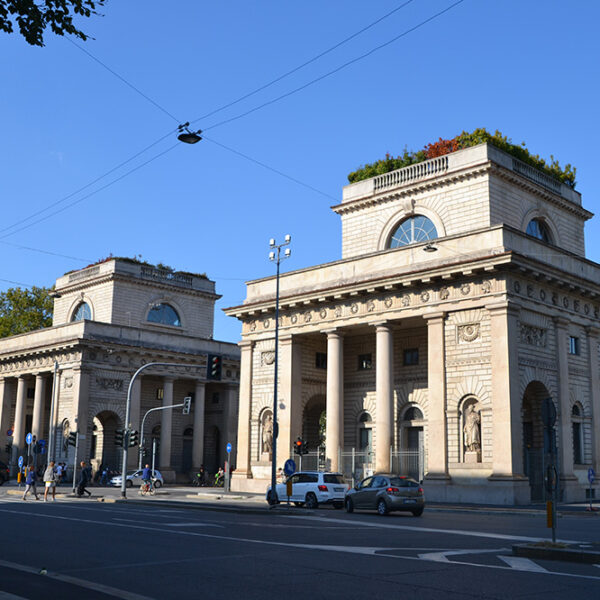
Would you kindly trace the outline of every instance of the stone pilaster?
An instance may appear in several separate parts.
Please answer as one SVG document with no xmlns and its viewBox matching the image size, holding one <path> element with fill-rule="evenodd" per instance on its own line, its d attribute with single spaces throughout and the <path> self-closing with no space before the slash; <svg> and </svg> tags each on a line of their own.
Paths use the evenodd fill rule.
<svg viewBox="0 0 600 600">
<path fill-rule="evenodd" d="M 587 330 L 589 361 L 590 379 L 590 394 L 592 409 L 592 460 L 596 473 L 600 473 L 600 370 L 598 349 L 600 334 L 600 329 L 590 326 Z"/>
<path fill-rule="evenodd" d="M 393 337 L 390 324 L 377 324 L 376 329 L 376 428 L 375 463 L 376 472 L 390 472 L 391 468 L 390 461 L 390 451 L 392 446 L 393 398 Z"/>
<path fill-rule="evenodd" d="M 243 341 L 238 344 L 241 349 L 240 376 L 240 383 L 238 405 L 238 436 L 236 472 L 234 474 L 234 488 L 236 478 L 246 479 L 252 476 L 250 460 L 250 446 L 252 391 L 252 370 L 253 342 L 247 341 Z"/>
<path fill-rule="evenodd" d="M 165 481 L 174 482 L 175 478 L 175 473 L 171 465 L 172 429 L 172 409 L 161 410 L 161 433 L 160 440 L 159 469 Z M 163 381 L 163 406 L 171 406 L 173 403 L 173 378 L 169 377 L 165 377 Z"/>
<path fill-rule="evenodd" d="M 32 426 L 32 434 L 37 440 L 42 439 L 43 433 L 43 418 L 45 406 L 46 390 L 46 383 L 47 379 L 45 375 L 41 374 L 36 374 L 35 387 Z"/>
<path fill-rule="evenodd" d="M 327 331 L 327 365 L 326 410 L 327 419 L 326 424 L 326 459 L 328 464 L 327 468 L 332 471 L 338 471 L 340 467 L 339 460 L 339 454 L 343 438 L 343 391 L 344 387 L 343 378 L 343 337 L 339 330 Z"/>
</svg>

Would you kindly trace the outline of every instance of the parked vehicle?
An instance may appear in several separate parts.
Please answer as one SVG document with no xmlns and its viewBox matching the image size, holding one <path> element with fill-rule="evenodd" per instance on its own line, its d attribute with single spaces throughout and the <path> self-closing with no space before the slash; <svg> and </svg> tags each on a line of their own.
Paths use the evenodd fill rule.
<svg viewBox="0 0 600 600">
<path fill-rule="evenodd" d="M 10 473 L 9 468 L 4 462 L 0 461 L 0 485 L 2 485 L 9 480 L 10 476 L 9 477 Z"/>
<path fill-rule="evenodd" d="M 408 477 L 399 475 L 377 473 L 360 482 L 357 486 L 347 491 L 344 502 L 347 513 L 351 513 L 356 509 L 375 510 L 381 515 L 385 515 L 392 511 L 409 511 L 415 516 L 421 516 L 425 506 L 424 490 L 418 482 Z"/>
<path fill-rule="evenodd" d="M 126 487 L 129 488 L 134 485 L 139 486 L 142 482 L 142 478 L 143 470 L 129 471 L 126 477 Z M 156 488 L 160 488 L 164 483 L 162 475 L 158 470 L 154 470 L 153 484 Z M 120 474 L 110 479 L 110 485 L 119 487 L 121 486 L 122 478 Z"/>
<path fill-rule="evenodd" d="M 315 509 L 321 504 L 331 504 L 336 508 L 343 508 L 344 496 L 348 486 L 344 482 L 342 474 L 316 471 L 306 471 L 293 474 L 288 480 L 292 485 L 292 494 L 289 499 L 297 506 L 305 506 L 311 509 Z M 287 500 L 287 487 L 285 483 L 276 484 L 276 489 L 279 503 Z M 266 498 L 268 502 L 271 488 L 270 485 L 266 493 Z"/>
</svg>

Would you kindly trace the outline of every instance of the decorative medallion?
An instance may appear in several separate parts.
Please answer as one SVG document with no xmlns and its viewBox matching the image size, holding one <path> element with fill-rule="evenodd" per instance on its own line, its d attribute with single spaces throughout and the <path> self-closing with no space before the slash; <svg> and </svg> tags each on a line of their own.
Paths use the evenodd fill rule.
<svg viewBox="0 0 600 600">
<path fill-rule="evenodd" d="M 270 321 L 269 319 L 265 319 L 263 323 L 263 325 L 264 329 L 268 329 L 270 325 Z"/>
<path fill-rule="evenodd" d="M 256 321 L 252 321 L 250 324 L 249 328 L 251 332 L 255 331 L 257 326 L 257 325 Z"/>
<path fill-rule="evenodd" d="M 526 289 L 527 291 L 527 296 L 531 298 L 534 294 L 534 290 L 533 286 L 534 285 L 528 284 Z"/>
<path fill-rule="evenodd" d="M 357 303 L 352 303 L 350 309 L 353 314 L 355 314 L 358 312 L 359 308 Z"/>
<path fill-rule="evenodd" d="M 485 294 L 487 294 L 491 292 L 491 282 L 488 280 L 486 280 L 482 282 L 482 292 Z"/>
<path fill-rule="evenodd" d="M 588 304 L 584 304 L 584 312 L 587 316 L 589 314 L 590 310 L 590 308 Z"/>
<path fill-rule="evenodd" d="M 558 294 L 556 293 L 552 293 L 552 295 L 551 300 L 554 305 L 557 305 L 558 303 Z"/>
<path fill-rule="evenodd" d="M 515 281 L 513 285 L 514 290 L 516 293 L 520 293 L 521 287 L 521 285 L 519 281 Z"/>
<path fill-rule="evenodd" d="M 448 299 L 450 295 L 450 292 L 448 288 L 446 287 L 442 287 L 439 292 L 440 296 L 441 299 L 444 300 Z"/>
<path fill-rule="evenodd" d="M 458 337 L 460 341 L 467 342 L 471 342 L 475 340 L 479 337 L 480 331 L 480 323 L 472 323 L 457 326 Z"/>
<path fill-rule="evenodd" d="M 522 342 L 539 347 L 545 347 L 547 343 L 547 337 L 546 330 L 541 328 L 521 323 L 520 328 L 520 338 Z"/>
<path fill-rule="evenodd" d="M 327 311 L 325 308 L 321 308 L 319 312 L 320 317 L 321 319 L 325 319 L 327 316 Z"/>
<path fill-rule="evenodd" d="M 576 312 L 579 312 L 580 308 L 580 302 L 578 300 L 574 300 L 574 302 L 573 307 Z"/>
<path fill-rule="evenodd" d="M 65 388 L 72 388 L 73 384 L 73 377 L 65 377 L 64 384 Z"/>
<path fill-rule="evenodd" d="M 375 309 L 375 304 L 373 300 L 368 300 L 366 304 L 367 311 L 369 312 L 373 312 Z"/>
<path fill-rule="evenodd" d="M 466 283 L 463 283 L 461 286 L 460 290 L 462 294 L 466 296 L 467 295 L 469 294 L 471 289 L 470 284 Z"/>
<path fill-rule="evenodd" d="M 296 324 L 298 319 L 298 318 L 297 314 L 293 314 L 290 319 L 292 324 Z"/>
<path fill-rule="evenodd" d="M 564 308 L 568 308 L 569 306 L 569 300 L 567 296 L 563 297 L 563 304 Z"/>
<path fill-rule="evenodd" d="M 312 312 L 310 311 L 306 311 L 303 316 L 304 322 L 307 323 L 311 321 L 312 319 Z"/>
<path fill-rule="evenodd" d="M 393 304 L 393 299 L 391 296 L 387 296 L 384 300 L 384 304 L 387 308 L 391 308 L 391 307 Z"/>
<path fill-rule="evenodd" d="M 420 295 L 421 302 L 426 303 L 430 300 L 430 295 L 428 291 L 423 291 Z"/>
<path fill-rule="evenodd" d="M 545 290 L 541 289 L 540 290 L 539 295 L 541 300 L 544 301 L 545 301 L 546 298 L 546 294 Z"/>
<path fill-rule="evenodd" d="M 402 306 L 406 307 L 410 305 L 410 296 L 407 294 L 403 294 L 401 301 L 402 305 Z"/>
<path fill-rule="evenodd" d="M 273 351 L 265 351 L 261 353 L 261 364 L 264 365 L 271 365 L 274 363 L 275 359 L 275 352 Z"/>
<path fill-rule="evenodd" d="M 339 305 L 335 307 L 334 313 L 336 318 L 338 318 L 342 316 L 342 306 Z"/>
<path fill-rule="evenodd" d="M 117 363 L 121 363 L 122 359 L 122 357 L 118 355 L 115 358 L 115 359 Z"/>
<path fill-rule="evenodd" d="M 599 307 L 597 306 L 595 306 L 594 309 L 594 317 L 597 318 L 598 318 L 600 311 Z"/>
</svg>

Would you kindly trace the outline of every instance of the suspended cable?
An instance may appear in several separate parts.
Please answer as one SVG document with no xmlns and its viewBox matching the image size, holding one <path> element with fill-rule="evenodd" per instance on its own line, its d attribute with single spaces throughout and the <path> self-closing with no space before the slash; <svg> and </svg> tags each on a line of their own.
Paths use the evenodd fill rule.
<svg viewBox="0 0 600 600">
<path fill-rule="evenodd" d="M 0 244 L 2 244 L 21 249 L 39 253 L 52 256 L 60 257 L 87 263 L 94 262 L 93 260 L 67 255 L 62 254 L 37 248 L 27 246 L 5 241 L 0 239 Z"/>
</svg>

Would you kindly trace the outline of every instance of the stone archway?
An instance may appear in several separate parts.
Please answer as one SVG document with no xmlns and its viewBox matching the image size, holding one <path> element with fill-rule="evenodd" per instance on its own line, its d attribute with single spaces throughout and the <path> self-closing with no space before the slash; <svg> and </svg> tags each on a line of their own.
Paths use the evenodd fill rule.
<svg viewBox="0 0 600 600">
<path fill-rule="evenodd" d="M 324 465 L 325 455 L 326 408 L 326 397 L 321 394 L 310 397 L 303 410 L 302 427 L 302 437 L 308 446 L 309 454 L 303 460 L 303 469 L 312 468 L 317 469 Z"/>
<path fill-rule="evenodd" d="M 122 458 L 119 449 L 115 444 L 115 434 L 118 429 L 122 429 L 121 420 L 117 414 L 109 410 L 103 410 L 93 418 L 92 439 L 91 445 L 90 460 L 93 466 L 94 470 L 98 470 L 102 464 L 112 470 L 119 470 Z"/>
<path fill-rule="evenodd" d="M 542 402 L 551 396 L 545 385 L 539 381 L 532 381 L 527 386 L 523 394 L 522 407 L 523 470 L 529 480 L 532 502 L 539 502 L 545 500 L 544 485 L 544 466 L 547 459 L 548 441 L 544 441 L 544 427 L 542 419 Z"/>
</svg>

